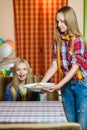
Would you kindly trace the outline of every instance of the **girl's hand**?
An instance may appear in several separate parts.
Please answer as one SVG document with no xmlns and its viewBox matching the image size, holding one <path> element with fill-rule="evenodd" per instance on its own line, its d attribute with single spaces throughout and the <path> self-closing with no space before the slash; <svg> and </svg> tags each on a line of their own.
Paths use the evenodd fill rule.
<svg viewBox="0 0 87 130">
<path fill-rule="evenodd" d="M 42 95 L 44 93 L 56 91 L 58 90 L 58 86 L 56 84 L 51 87 L 43 87 L 41 90 Z"/>
</svg>

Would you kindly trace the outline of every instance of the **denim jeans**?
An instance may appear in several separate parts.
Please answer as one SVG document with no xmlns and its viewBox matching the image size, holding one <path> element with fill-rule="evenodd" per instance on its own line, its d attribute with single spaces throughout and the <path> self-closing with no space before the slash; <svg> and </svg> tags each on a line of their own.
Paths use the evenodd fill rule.
<svg viewBox="0 0 87 130">
<path fill-rule="evenodd" d="M 72 80 L 72 81 L 69 82 L 61 88 L 61 92 L 62 98 L 64 109 L 66 116 L 67 120 L 70 122 L 75 122 L 80 123 L 80 124 L 82 128 L 82 130 L 87 130 L 87 80 L 77 81 Z"/>
</svg>

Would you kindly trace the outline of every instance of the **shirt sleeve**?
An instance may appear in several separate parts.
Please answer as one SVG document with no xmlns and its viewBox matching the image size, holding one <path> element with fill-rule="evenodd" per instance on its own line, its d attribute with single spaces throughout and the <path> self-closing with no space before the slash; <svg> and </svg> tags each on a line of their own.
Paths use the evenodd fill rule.
<svg viewBox="0 0 87 130">
<path fill-rule="evenodd" d="M 76 38 L 74 42 L 73 53 L 72 59 L 71 63 L 76 64 L 81 67 L 83 66 L 84 68 L 84 64 L 85 62 L 87 67 L 87 57 L 85 57 L 86 53 L 85 50 L 85 46 L 81 37 L 77 37 L 79 38 Z"/>
<path fill-rule="evenodd" d="M 12 101 L 11 88 L 11 83 L 7 85 L 5 92 L 5 101 Z"/>
</svg>

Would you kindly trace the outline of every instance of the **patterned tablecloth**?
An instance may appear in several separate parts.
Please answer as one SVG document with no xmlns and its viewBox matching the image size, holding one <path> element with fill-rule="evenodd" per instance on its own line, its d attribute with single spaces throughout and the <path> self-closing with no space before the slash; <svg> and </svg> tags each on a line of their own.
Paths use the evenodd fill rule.
<svg viewBox="0 0 87 130">
<path fill-rule="evenodd" d="M 58 123 L 67 122 L 63 109 L 62 104 L 60 101 L 45 101 L 39 102 L 31 101 L 33 102 L 28 101 L 22 102 L 24 101 L 20 102 L 9 102 L 1 101 L 0 104 L 0 121 L 1 125 L 3 123 Z"/>
</svg>

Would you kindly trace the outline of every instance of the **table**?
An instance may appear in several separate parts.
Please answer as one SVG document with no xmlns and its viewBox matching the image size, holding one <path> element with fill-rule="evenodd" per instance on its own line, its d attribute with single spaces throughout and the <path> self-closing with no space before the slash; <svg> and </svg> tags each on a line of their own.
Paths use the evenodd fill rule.
<svg viewBox="0 0 87 130">
<path fill-rule="evenodd" d="M 64 111 L 63 112 L 63 107 L 61 102 L 59 101 L 10 101 L 12 102 L 1 101 L 0 104 L 0 124 L 12 124 L 19 123 L 23 124 L 24 122 L 24 124 L 29 123 L 58 123 L 58 122 L 60 123 L 67 122 Z"/>
</svg>

